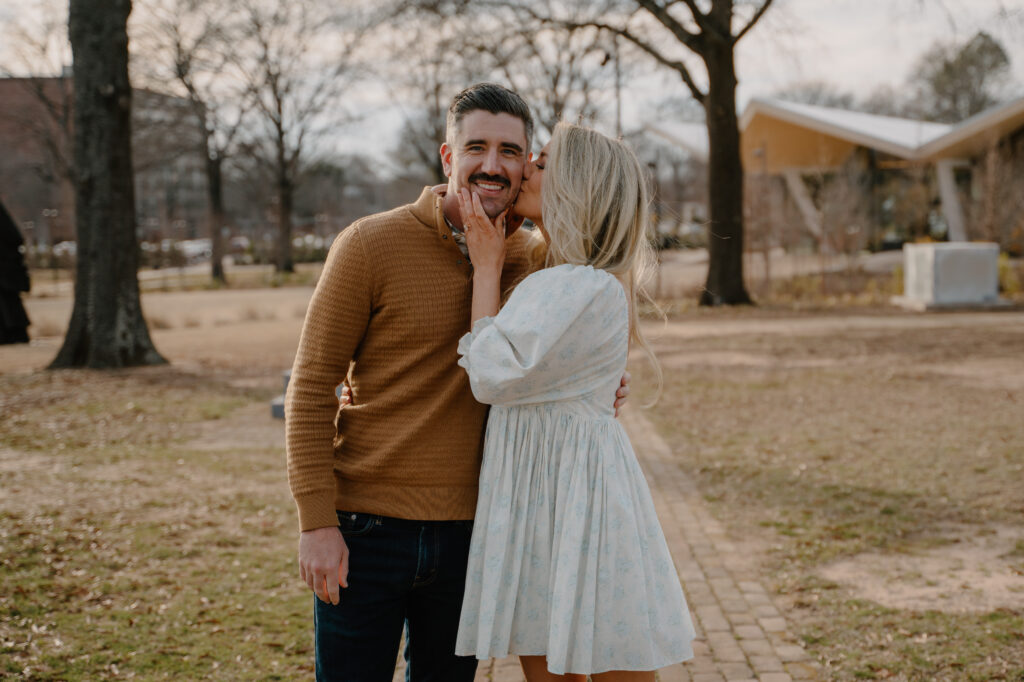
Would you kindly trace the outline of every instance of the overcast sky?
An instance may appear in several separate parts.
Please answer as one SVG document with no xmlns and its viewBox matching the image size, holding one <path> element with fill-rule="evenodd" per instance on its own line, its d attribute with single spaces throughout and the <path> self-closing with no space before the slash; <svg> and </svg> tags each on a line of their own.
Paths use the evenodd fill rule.
<svg viewBox="0 0 1024 682">
<path fill-rule="evenodd" d="M 1017 94 L 1024 94 L 1024 0 L 778 0 L 759 25 L 741 41 L 737 57 L 740 111 L 751 97 L 768 96 L 791 84 L 814 80 L 826 81 L 839 89 L 863 97 L 882 84 L 896 88 L 905 81 L 918 57 L 938 40 L 963 41 L 986 29 L 1002 43 L 1010 56 Z M 632 83 L 624 105 L 625 127 L 638 126 L 653 114 L 657 102 L 668 93 L 687 94 L 686 88 L 675 73 L 651 68 L 652 76 Z M 371 123 L 353 126 L 341 144 L 372 145 L 377 153 L 384 153 L 393 140 L 389 130 L 400 125 L 400 114 L 383 104 L 380 113 Z M 385 98 L 384 94 L 372 97 L 380 103 Z"/>
<path fill-rule="evenodd" d="M 1024 0 L 778 0 L 758 26 L 741 41 L 737 59 L 740 110 L 751 97 L 770 95 L 784 87 L 804 81 L 819 80 L 862 97 L 881 85 L 899 87 L 906 79 L 917 58 L 937 40 L 965 41 L 980 30 L 988 30 L 1003 44 L 1011 58 L 1016 94 L 1024 94 Z M 385 88 L 367 82 L 353 95 L 367 102 L 372 116 L 340 133 L 336 141 L 338 151 L 360 151 L 380 156 L 393 146 L 402 113 L 391 103 Z M 668 94 L 683 95 L 687 92 L 677 75 L 651 67 L 643 79 L 631 81 L 624 95 L 624 122 L 627 128 L 640 125 L 653 115 L 656 103 Z M 24 0 L 0 0 L 0 23 L 19 17 L 26 4 Z M 10 60 L 0 39 L 0 66 Z"/>
</svg>

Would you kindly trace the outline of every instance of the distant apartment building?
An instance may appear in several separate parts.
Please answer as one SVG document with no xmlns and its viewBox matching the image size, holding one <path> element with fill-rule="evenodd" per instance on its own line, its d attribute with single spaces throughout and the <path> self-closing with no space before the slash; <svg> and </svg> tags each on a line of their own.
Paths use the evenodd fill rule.
<svg viewBox="0 0 1024 682">
<path fill-rule="evenodd" d="M 72 186 L 73 160 L 71 136 L 73 104 L 71 77 L 0 78 L 0 195 L 29 243 L 49 245 L 74 239 L 74 194 Z M 188 239 L 205 234 L 206 201 L 204 160 L 200 148 L 201 139 L 189 102 L 183 98 L 141 89 L 133 89 L 133 155 L 137 225 L 141 240 Z"/>
</svg>

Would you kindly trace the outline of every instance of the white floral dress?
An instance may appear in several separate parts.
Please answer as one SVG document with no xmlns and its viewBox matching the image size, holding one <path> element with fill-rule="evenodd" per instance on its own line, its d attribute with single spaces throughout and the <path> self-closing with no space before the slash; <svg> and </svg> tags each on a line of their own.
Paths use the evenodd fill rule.
<svg viewBox="0 0 1024 682">
<path fill-rule="evenodd" d="M 610 273 L 587 266 L 563 265 L 535 272 L 520 283 L 497 317 L 480 319 L 460 341 L 458 351 L 477 400 L 492 405 L 487 426 L 478 500 L 456 653 L 483 659 L 516 655 L 546 655 L 551 673 L 597 673 L 613 670 L 652 670 L 691 658 L 694 629 L 647 486 L 624 429 L 614 417 L 613 401 L 628 359 L 628 303 L 623 288 Z"/>
</svg>

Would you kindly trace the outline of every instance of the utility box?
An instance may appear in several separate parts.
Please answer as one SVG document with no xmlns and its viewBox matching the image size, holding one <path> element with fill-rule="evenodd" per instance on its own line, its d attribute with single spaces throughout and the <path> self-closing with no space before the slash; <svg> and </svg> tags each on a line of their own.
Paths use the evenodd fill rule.
<svg viewBox="0 0 1024 682">
<path fill-rule="evenodd" d="M 925 310 L 949 308 L 992 307 L 1008 304 L 998 296 L 998 269 L 999 247 L 994 243 L 929 243 L 904 245 L 904 295 L 893 300 L 899 305 L 916 310 Z"/>
</svg>

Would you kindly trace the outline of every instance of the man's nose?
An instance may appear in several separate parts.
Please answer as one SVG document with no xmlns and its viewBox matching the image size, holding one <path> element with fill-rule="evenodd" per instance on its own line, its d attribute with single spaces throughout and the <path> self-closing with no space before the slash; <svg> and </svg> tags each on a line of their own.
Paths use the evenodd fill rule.
<svg viewBox="0 0 1024 682">
<path fill-rule="evenodd" d="M 501 174 L 501 168 L 497 149 L 493 149 L 488 151 L 483 160 L 481 168 L 481 172 L 493 175 Z"/>
</svg>

